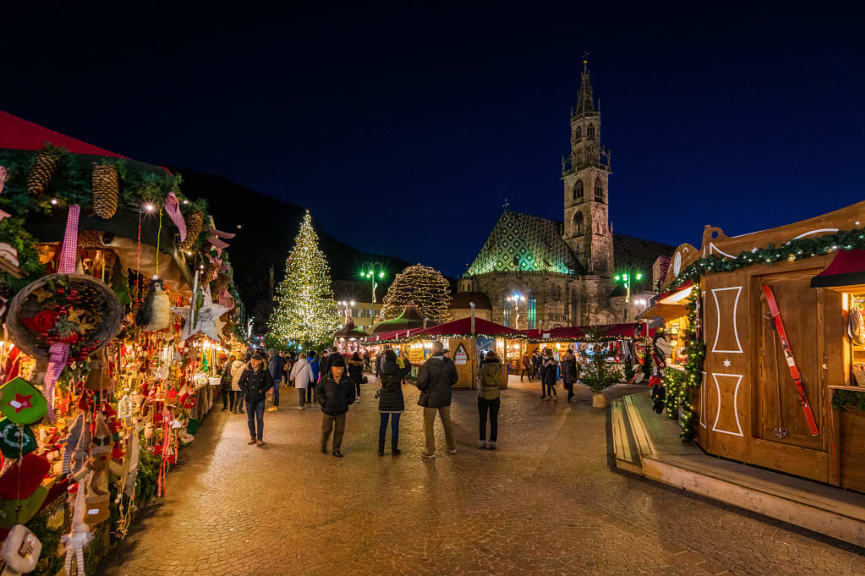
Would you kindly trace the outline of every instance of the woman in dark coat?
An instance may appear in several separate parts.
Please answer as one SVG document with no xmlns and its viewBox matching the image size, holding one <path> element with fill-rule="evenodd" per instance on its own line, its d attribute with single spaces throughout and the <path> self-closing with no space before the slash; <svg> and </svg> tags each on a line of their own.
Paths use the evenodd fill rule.
<svg viewBox="0 0 865 576">
<path fill-rule="evenodd" d="M 554 357 L 552 349 L 547 348 L 544 353 L 542 364 L 542 386 L 543 394 L 541 398 L 549 400 L 558 398 L 555 386 L 557 378 L 558 363 Z"/>
<path fill-rule="evenodd" d="M 363 360 L 358 352 L 354 352 L 349 362 L 348 371 L 349 377 L 354 383 L 356 387 L 356 393 L 355 402 L 360 402 L 360 385 L 363 378 Z"/>
<path fill-rule="evenodd" d="M 399 365 L 394 351 L 389 349 L 385 351 L 384 357 L 380 365 L 379 374 L 381 385 L 379 401 L 380 421 L 378 455 L 383 457 L 388 420 L 391 419 L 391 437 L 392 455 L 396 456 L 401 453 L 398 447 L 399 421 L 401 414 L 404 410 L 404 398 L 402 388 L 402 380 L 411 370 L 411 366 L 408 362 L 402 369 Z"/>
</svg>

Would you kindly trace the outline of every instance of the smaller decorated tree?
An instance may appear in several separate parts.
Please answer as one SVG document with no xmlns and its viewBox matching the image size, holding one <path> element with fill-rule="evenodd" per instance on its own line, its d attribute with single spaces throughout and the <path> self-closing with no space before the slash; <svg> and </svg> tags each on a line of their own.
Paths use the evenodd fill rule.
<svg viewBox="0 0 865 576">
<path fill-rule="evenodd" d="M 277 305 L 268 322 L 268 344 L 274 347 L 284 347 L 290 341 L 301 345 L 304 349 L 329 343 L 338 325 L 337 306 L 332 293 L 329 264 L 319 247 L 318 237 L 313 227 L 311 215 L 307 210 L 286 262 L 285 278 L 277 290 Z"/>
<path fill-rule="evenodd" d="M 440 272 L 430 267 L 417 264 L 406 268 L 396 276 L 385 297 L 383 302 L 385 317 L 389 319 L 400 316 L 408 303 L 413 302 L 417 307 L 422 316 L 436 322 L 442 322 L 447 320 L 449 316 L 449 307 L 451 299 L 449 283 Z"/>
</svg>

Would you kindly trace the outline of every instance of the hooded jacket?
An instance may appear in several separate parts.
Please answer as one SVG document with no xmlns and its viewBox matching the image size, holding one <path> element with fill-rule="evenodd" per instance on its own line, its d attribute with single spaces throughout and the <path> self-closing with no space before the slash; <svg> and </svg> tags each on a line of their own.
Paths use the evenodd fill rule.
<svg viewBox="0 0 865 576">
<path fill-rule="evenodd" d="M 418 370 L 417 386 L 421 393 L 418 400 L 418 405 L 431 408 L 438 408 L 450 406 L 452 393 L 451 388 L 458 380 L 458 375 L 456 367 L 453 361 L 440 354 L 429 358 Z"/>
<path fill-rule="evenodd" d="M 293 365 L 289 375 L 289 379 L 297 389 L 306 389 L 310 384 L 313 381 L 312 370 L 306 358 L 301 358 Z"/>
<path fill-rule="evenodd" d="M 396 361 L 383 358 L 380 367 L 381 392 L 379 400 L 379 412 L 402 412 L 405 408 L 401 381 L 411 370 L 411 365 L 409 364 L 402 368 L 398 365 Z"/>
<path fill-rule="evenodd" d="M 488 356 L 481 364 L 480 373 L 480 379 L 478 391 L 478 396 L 487 400 L 493 400 L 500 397 L 498 378 L 502 370 L 502 365 L 497 358 Z"/>
<path fill-rule="evenodd" d="M 344 371 L 339 382 L 335 381 L 330 371 L 316 387 L 315 396 L 316 400 L 321 406 L 322 412 L 331 416 L 338 416 L 344 414 L 348 411 L 350 404 L 354 402 L 355 398 L 355 385 Z"/>
</svg>

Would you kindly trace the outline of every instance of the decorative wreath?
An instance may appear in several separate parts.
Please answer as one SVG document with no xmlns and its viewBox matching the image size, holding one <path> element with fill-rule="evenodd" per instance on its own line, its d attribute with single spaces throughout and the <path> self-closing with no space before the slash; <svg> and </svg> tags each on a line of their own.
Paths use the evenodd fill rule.
<svg viewBox="0 0 865 576">
<path fill-rule="evenodd" d="M 22 289 L 13 299 L 10 305 L 6 323 L 9 334 L 14 343 L 29 355 L 47 359 L 51 345 L 61 343 L 69 345 L 69 361 L 82 360 L 103 347 L 119 332 L 123 310 L 112 290 L 104 283 L 90 276 L 77 274 L 52 274 L 41 278 Z"/>
</svg>

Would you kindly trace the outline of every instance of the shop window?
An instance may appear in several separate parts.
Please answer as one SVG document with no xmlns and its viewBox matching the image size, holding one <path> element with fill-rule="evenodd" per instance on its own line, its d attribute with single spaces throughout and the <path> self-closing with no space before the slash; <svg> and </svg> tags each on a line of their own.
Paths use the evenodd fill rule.
<svg viewBox="0 0 865 576">
<path fill-rule="evenodd" d="M 582 235 L 584 232 L 584 217 L 582 212 L 577 212 L 574 216 L 573 222 L 574 232 L 575 235 Z"/>
<path fill-rule="evenodd" d="M 527 329 L 537 329 L 537 309 L 536 298 L 529 298 L 527 301 Z"/>
<path fill-rule="evenodd" d="M 504 304 L 504 325 L 508 327 L 514 327 L 516 312 L 515 304 L 506 298 L 505 297 Z"/>
<path fill-rule="evenodd" d="M 604 192 L 602 183 L 601 178 L 597 178 L 595 182 L 594 194 L 596 202 L 604 202 Z"/>
<path fill-rule="evenodd" d="M 584 191 L 583 184 L 582 180 L 578 180 L 574 185 L 573 190 L 573 200 L 578 201 L 582 200 L 584 195 Z"/>
<path fill-rule="evenodd" d="M 590 123 L 587 129 L 587 139 L 591 141 L 595 140 L 595 132 L 594 125 Z"/>
</svg>

